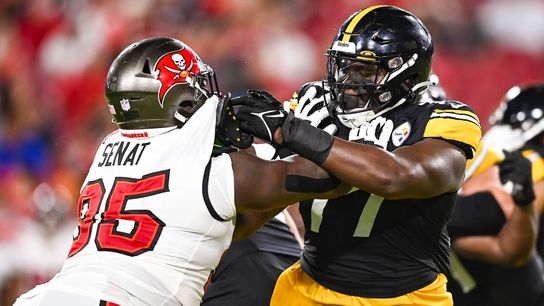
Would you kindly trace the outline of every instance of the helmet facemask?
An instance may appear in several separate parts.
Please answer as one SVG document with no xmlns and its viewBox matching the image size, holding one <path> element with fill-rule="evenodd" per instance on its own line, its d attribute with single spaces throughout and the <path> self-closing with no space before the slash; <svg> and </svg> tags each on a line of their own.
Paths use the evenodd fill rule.
<svg viewBox="0 0 544 306">
<path fill-rule="evenodd" d="M 182 124 L 186 122 L 204 103 L 207 99 L 213 95 L 221 96 L 221 95 L 215 73 L 210 67 L 204 64 L 206 69 L 201 69 L 201 74 L 196 74 L 190 73 L 190 77 L 187 77 L 188 82 L 188 86 L 194 89 L 193 93 L 188 95 L 183 93 L 178 96 L 179 103 L 178 104 L 177 109 L 173 116 Z"/>
<path fill-rule="evenodd" d="M 543 138 L 544 132 L 544 84 L 535 84 L 523 87 L 515 86 L 509 90 L 497 109 L 493 113 L 489 119 L 491 126 L 489 130 L 484 134 L 483 139 L 485 142 L 496 148 L 508 151 L 515 151 L 527 145 L 542 147 L 544 146 Z"/>
<path fill-rule="evenodd" d="M 415 52 L 407 62 L 400 56 L 377 57 L 371 52 L 357 56 L 340 52 L 329 50 L 328 55 L 328 64 L 325 82 L 331 89 L 331 100 L 329 104 L 329 112 L 338 117 L 343 124 L 350 128 L 356 128 L 380 115 L 409 101 L 414 100 L 415 95 L 427 89 L 432 83 L 427 81 L 416 83 L 421 76 L 416 74 L 410 74 L 410 68 L 416 63 L 418 56 Z"/>
<path fill-rule="evenodd" d="M 429 32 L 419 19 L 412 14 L 397 7 L 384 5 L 375 5 L 355 12 L 341 25 L 327 53 L 328 59 L 327 74 L 324 81 L 331 89 L 331 100 L 329 104 L 329 112 L 349 128 L 357 128 L 369 121 L 403 104 L 414 103 L 417 94 L 423 91 L 431 84 L 428 80 L 431 66 L 433 47 Z"/>
</svg>

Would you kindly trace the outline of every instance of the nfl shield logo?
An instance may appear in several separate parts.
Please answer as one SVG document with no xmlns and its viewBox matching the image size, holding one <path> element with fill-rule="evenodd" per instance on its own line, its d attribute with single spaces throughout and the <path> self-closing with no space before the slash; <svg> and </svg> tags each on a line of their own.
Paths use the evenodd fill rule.
<svg viewBox="0 0 544 306">
<path fill-rule="evenodd" d="M 122 99 L 120 102 L 121 107 L 124 111 L 128 111 L 131 108 L 130 103 L 128 99 Z"/>
</svg>

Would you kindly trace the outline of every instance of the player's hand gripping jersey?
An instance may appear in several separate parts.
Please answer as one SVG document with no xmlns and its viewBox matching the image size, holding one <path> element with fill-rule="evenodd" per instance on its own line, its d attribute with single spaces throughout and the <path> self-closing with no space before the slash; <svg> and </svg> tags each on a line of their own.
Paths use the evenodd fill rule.
<svg viewBox="0 0 544 306">
<path fill-rule="evenodd" d="M 216 100 L 206 103 L 183 128 L 172 127 L 142 130 L 119 130 L 106 137 L 99 148 L 89 173 L 83 185 L 78 203 L 79 224 L 74 232 L 73 243 L 62 271 L 48 285 L 49 291 L 53 287 L 59 291 L 75 290 L 80 295 L 101 293 L 101 298 L 123 305 L 198 305 L 204 285 L 212 269 L 216 266 L 223 251 L 229 246 L 233 228 L 233 221 L 221 222 L 235 217 L 233 174 L 229 158 L 226 154 L 210 160 L 214 140 Z M 41 291 L 39 287 L 27 294 L 35 294 Z"/>
<path fill-rule="evenodd" d="M 302 202 L 300 208 L 306 228 L 306 241 L 302 261 L 303 270 L 318 282 L 326 287 L 345 294 L 369 297 L 387 297 L 403 295 L 430 284 L 437 278 L 437 273 L 444 273 L 448 270 L 450 246 L 446 225 L 452 213 L 456 192 L 446 193 L 429 199 L 412 199 L 388 200 L 361 190 L 353 190 L 349 194 L 333 200 L 315 200 Z M 441 102 L 424 102 L 402 106 L 394 112 L 388 112 L 355 129 L 350 129 L 336 121 L 339 129 L 335 136 L 355 142 L 376 146 L 391 152 L 400 147 L 414 144 L 426 138 L 438 138 L 453 144 L 465 152 L 467 159 L 472 158 L 481 134 L 478 118 L 470 108 L 459 102 L 445 101 Z M 303 91 L 298 96 L 304 96 Z"/>
</svg>

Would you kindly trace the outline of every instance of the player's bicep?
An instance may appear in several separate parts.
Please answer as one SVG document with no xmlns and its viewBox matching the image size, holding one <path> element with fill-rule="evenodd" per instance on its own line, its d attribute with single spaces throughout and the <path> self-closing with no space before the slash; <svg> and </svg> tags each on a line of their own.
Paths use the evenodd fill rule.
<svg viewBox="0 0 544 306">
<path fill-rule="evenodd" d="M 312 162 L 297 156 L 287 160 L 267 161 L 243 152 L 231 153 L 235 180 L 235 201 L 239 211 L 264 211 L 284 207 L 296 202 L 317 197 L 332 197 L 340 195 L 343 191 L 339 189 L 340 183 L 337 179 L 331 177 L 322 169 Z"/>
<path fill-rule="evenodd" d="M 257 210 L 262 211 L 267 210 L 267 204 L 271 199 L 279 196 L 285 193 L 283 186 L 283 177 L 285 177 L 287 170 L 285 163 L 278 161 L 266 161 L 246 152 L 236 152 L 230 154 L 232 161 L 232 167 L 234 172 L 235 198 L 236 207 L 239 212 L 253 211 Z"/>
<path fill-rule="evenodd" d="M 403 184 L 398 184 L 406 189 L 402 196 L 419 198 L 424 197 L 430 197 L 449 192 L 455 192 L 461 185 L 463 179 L 466 162 L 465 154 L 461 149 L 450 143 L 439 139 L 426 139 L 408 147 L 401 147 L 394 152 L 396 156 L 404 164 L 411 169 L 406 177 L 403 178 Z"/>
</svg>

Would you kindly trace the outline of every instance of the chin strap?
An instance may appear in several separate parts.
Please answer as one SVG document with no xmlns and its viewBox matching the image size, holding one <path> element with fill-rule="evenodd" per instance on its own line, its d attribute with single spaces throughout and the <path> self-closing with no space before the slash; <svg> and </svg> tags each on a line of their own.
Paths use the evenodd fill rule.
<svg viewBox="0 0 544 306">
<path fill-rule="evenodd" d="M 198 81 L 198 78 L 196 77 L 187 76 L 186 79 L 189 84 L 189 86 L 195 89 L 194 97 L 194 101 L 199 101 L 201 97 L 199 96 L 202 95 L 206 98 L 206 100 L 210 98 L 211 97 L 200 85 Z M 178 111 L 177 111 L 173 114 L 174 118 L 181 122 L 183 124 L 185 124 L 192 115 L 199 108 L 204 104 L 201 102 L 196 102 L 191 111 L 192 113 L 188 116 L 182 114 Z M 199 107 L 195 110 L 196 109 L 194 108 L 198 106 Z"/>
<path fill-rule="evenodd" d="M 178 120 L 179 121 L 184 124 L 189 118 L 184 116 L 180 113 L 177 110 L 174 114 L 174 118 Z"/>
<path fill-rule="evenodd" d="M 361 111 L 356 113 L 340 114 L 337 111 L 337 117 L 341 120 L 342 124 L 349 128 L 358 128 L 366 122 L 368 122 L 381 115 L 405 103 L 406 98 L 401 98 L 398 102 L 391 106 L 381 110 L 377 114 L 370 110 L 366 111 Z M 337 106 L 337 110 L 340 108 Z"/>
<path fill-rule="evenodd" d="M 409 92 L 406 96 L 402 98 L 394 104 L 375 113 L 371 110 L 365 111 L 361 110 L 356 112 L 344 114 L 340 113 L 341 110 L 339 105 L 337 103 L 335 107 L 335 112 L 340 120 L 346 127 L 351 128 L 357 128 L 366 122 L 368 122 L 381 115 L 405 103 L 408 97 L 413 96 L 411 95 L 419 94 L 427 90 L 429 86 L 436 85 L 434 82 L 429 81 L 425 81 L 417 84 L 412 87 Z"/>
<path fill-rule="evenodd" d="M 183 124 L 184 124 L 189 120 L 192 115 L 197 112 L 199 108 L 203 106 L 204 104 L 208 99 L 208 98 L 204 101 L 198 101 L 194 104 L 189 112 L 189 114 L 185 115 L 184 115 L 178 110 L 174 113 L 173 117 L 179 121 Z"/>
<path fill-rule="evenodd" d="M 420 94 L 428 90 L 430 86 L 436 86 L 437 84 L 436 82 L 430 81 L 424 81 L 417 84 L 412 87 L 411 92 L 415 94 Z"/>
</svg>

